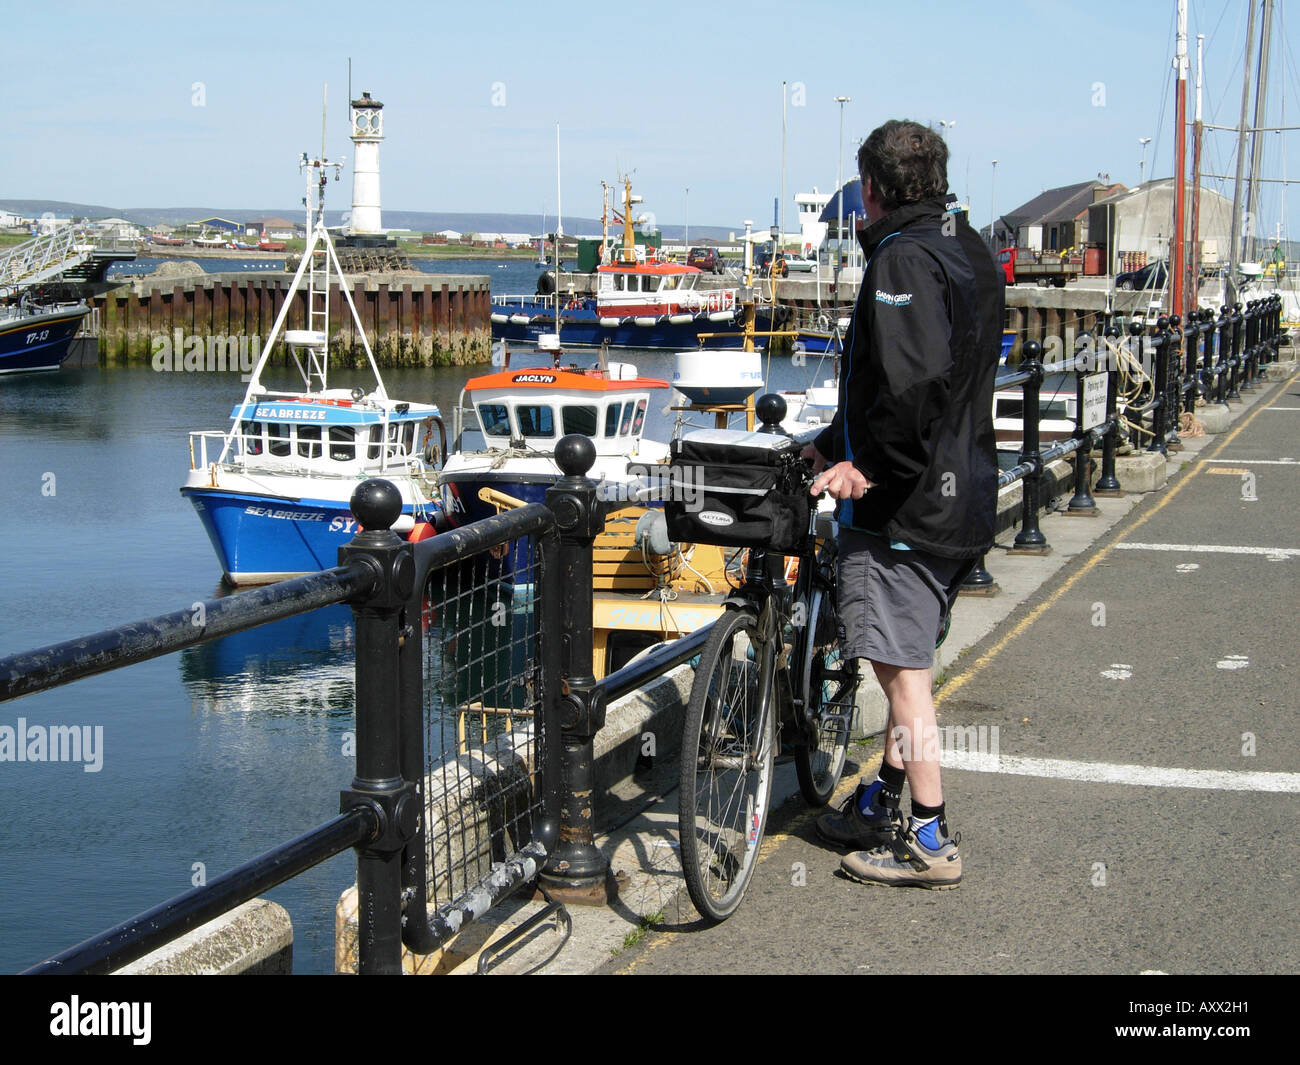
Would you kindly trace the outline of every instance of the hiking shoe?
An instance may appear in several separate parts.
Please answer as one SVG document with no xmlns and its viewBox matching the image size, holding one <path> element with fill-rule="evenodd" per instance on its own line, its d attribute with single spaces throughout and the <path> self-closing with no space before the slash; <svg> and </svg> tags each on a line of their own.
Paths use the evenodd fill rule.
<svg viewBox="0 0 1300 1065">
<path fill-rule="evenodd" d="M 962 877 L 961 860 L 958 848 L 960 833 L 950 838 L 946 823 L 940 822 L 938 832 L 938 847 L 933 849 L 921 844 L 910 821 L 906 827 L 901 827 L 891 842 L 873 848 L 849 854 L 842 860 L 841 868 L 848 876 L 862 883 L 920 887 L 938 890 L 951 889 L 958 885 Z"/>
<path fill-rule="evenodd" d="M 900 826 L 899 811 L 876 805 L 871 806 L 869 814 L 863 815 L 858 802 L 869 786 L 860 780 L 854 792 L 841 806 L 839 811 L 822 814 L 816 821 L 817 833 L 825 840 L 838 846 L 870 849 L 887 843 L 893 839 Z"/>
</svg>

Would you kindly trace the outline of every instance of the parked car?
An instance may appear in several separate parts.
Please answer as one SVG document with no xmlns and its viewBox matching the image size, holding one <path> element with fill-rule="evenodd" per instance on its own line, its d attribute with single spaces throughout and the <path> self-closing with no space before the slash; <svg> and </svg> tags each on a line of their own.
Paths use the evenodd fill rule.
<svg viewBox="0 0 1300 1065">
<path fill-rule="evenodd" d="M 784 253 L 778 253 L 774 256 L 772 251 L 768 246 L 756 250 L 754 258 L 754 268 L 760 277 L 767 277 L 773 274 L 778 277 L 787 277 L 790 269 Z"/>
<path fill-rule="evenodd" d="M 1164 260 L 1157 260 L 1137 270 L 1127 272 L 1116 275 L 1115 283 L 1117 289 L 1127 291 L 1163 288 L 1168 282 L 1168 271 Z"/>
<path fill-rule="evenodd" d="M 692 247 L 688 253 L 686 265 L 698 268 L 705 271 L 720 274 L 724 272 L 724 265 L 718 249 L 711 247 Z"/>
</svg>

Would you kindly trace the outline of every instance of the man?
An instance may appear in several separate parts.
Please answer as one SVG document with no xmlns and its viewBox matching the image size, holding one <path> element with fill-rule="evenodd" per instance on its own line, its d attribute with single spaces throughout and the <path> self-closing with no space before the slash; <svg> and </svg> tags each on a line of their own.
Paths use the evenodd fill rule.
<svg viewBox="0 0 1300 1065">
<path fill-rule="evenodd" d="M 931 670 L 936 641 L 941 639 L 960 584 L 993 541 L 997 469 L 992 416 L 992 395 L 1003 325 L 1004 283 L 984 242 L 965 221 L 945 212 L 947 147 L 937 133 L 914 122 L 889 121 L 871 133 L 857 154 L 868 226 L 859 236 L 867 260 L 851 326 L 834 422 L 803 451 L 814 463 L 813 495 L 826 489 L 839 503 L 839 604 L 846 635 L 844 654 L 869 659 L 889 702 L 886 748 L 877 779 L 861 782 L 839 813 L 824 814 L 817 823 L 822 836 L 837 845 L 860 848 L 843 859 L 842 870 L 860 882 L 951 889 L 962 879 L 958 837 L 950 836 L 942 794 Z M 898 813 L 905 779 L 911 790 L 911 817 L 905 824 Z"/>
</svg>

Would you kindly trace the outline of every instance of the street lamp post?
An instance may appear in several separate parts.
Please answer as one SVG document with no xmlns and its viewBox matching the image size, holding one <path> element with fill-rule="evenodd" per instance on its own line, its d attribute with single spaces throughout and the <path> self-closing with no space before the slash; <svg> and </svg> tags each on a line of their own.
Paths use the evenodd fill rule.
<svg viewBox="0 0 1300 1065">
<path fill-rule="evenodd" d="M 941 134 L 945 142 L 947 141 L 947 130 L 948 130 L 956 126 L 956 120 L 948 121 L 940 120 L 939 124 L 941 128 Z"/>
<path fill-rule="evenodd" d="M 992 162 L 992 177 L 991 182 L 990 205 L 991 216 L 990 225 L 990 245 L 993 251 L 997 252 L 997 242 L 995 230 L 996 215 L 995 212 L 995 205 L 996 167 L 999 161 L 995 158 Z"/>
<path fill-rule="evenodd" d="M 689 252 L 689 187 L 685 187 L 685 203 L 684 212 L 685 216 L 684 233 L 684 243 L 687 247 L 688 254 Z"/>
<path fill-rule="evenodd" d="M 1142 155 L 1140 165 L 1140 175 L 1139 186 L 1143 183 L 1144 179 L 1145 155 L 1147 145 L 1151 142 L 1152 138 L 1148 137 L 1138 139 L 1142 147 Z"/>
<path fill-rule="evenodd" d="M 843 129 L 844 105 L 852 100 L 849 96 L 840 95 L 833 99 L 840 104 L 839 147 L 837 158 L 837 229 L 836 260 L 833 275 L 834 290 L 837 300 L 839 296 L 838 283 L 842 254 L 843 194 L 842 166 L 843 152 Z"/>
</svg>

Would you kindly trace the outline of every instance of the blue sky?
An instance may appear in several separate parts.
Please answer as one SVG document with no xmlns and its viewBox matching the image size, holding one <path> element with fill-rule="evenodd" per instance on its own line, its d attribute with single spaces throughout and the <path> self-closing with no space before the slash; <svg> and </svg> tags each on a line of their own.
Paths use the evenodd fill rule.
<svg viewBox="0 0 1300 1065">
<path fill-rule="evenodd" d="M 564 213 L 598 216 L 601 181 L 627 169 L 658 221 L 739 227 L 746 217 L 767 226 L 781 181 L 781 82 L 788 84 L 787 224 L 793 228 L 793 193 L 835 186 L 840 95 L 845 95 L 843 168 L 849 177 L 858 139 L 891 116 L 950 122 L 950 185 L 985 225 L 992 205 L 1002 212 L 1047 188 L 1108 175 L 1136 185 L 1143 137 L 1147 137 L 1146 176 L 1167 176 L 1172 168 L 1174 0 L 881 3 L 831 0 L 615 4 L 488 0 L 477 3 L 160 3 L 138 0 L 128 5 L 57 3 L 8 10 L 4 77 L 11 121 L 0 152 L 0 198 L 46 198 L 120 206 L 296 207 L 303 193 L 295 158 L 319 148 L 322 83 L 329 84 L 328 152 L 350 157 L 345 106 L 348 56 L 353 59 L 353 94 L 368 90 L 386 105 L 381 168 L 385 208 L 455 211 L 555 212 L 555 123 L 561 124 Z M 1190 34 L 1206 33 L 1206 119 L 1237 122 L 1246 0 L 1190 0 Z M 1292 56 L 1300 15 L 1279 0 L 1269 119 L 1278 124 L 1283 89 L 1290 123 L 1300 114 L 1300 83 Z M 1300 153 L 1269 134 L 1265 171 L 1300 179 Z M 1206 155 L 1219 174 L 1233 170 L 1234 137 L 1221 133 L 1210 140 Z M 1262 195 L 1263 227 L 1281 216 L 1280 185 Z M 350 169 L 329 200 L 336 209 L 350 201 Z"/>
</svg>

